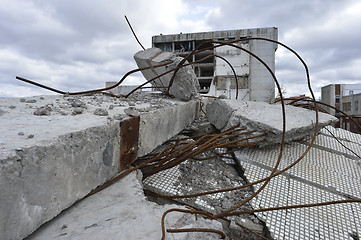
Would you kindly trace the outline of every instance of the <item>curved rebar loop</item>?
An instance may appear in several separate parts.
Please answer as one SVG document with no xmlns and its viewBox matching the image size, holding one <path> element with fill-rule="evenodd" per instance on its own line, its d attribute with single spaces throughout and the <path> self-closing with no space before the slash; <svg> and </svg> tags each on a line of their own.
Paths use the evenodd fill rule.
<svg viewBox="0 0 361 240">
<path fill-rule="evenodd" d="M 318 113 L 316 109 L 316 124 L 313 138 L 312 139 L 307 148 L 304 152 L 294 163 L 288 166 L 282 170 L 274 173 L 267 177 L 251 183 L 244 185 L 232 188 L 223 189 L 204 192 L 203 193 L 184 195 L 170 196 L 166 196 L 157 194 L 158 196 L 172 199 L 177 198 L 184 198 L 193 197 L 211 194 L 228 191 L 231 191 L 248 187 L 252 186 L 256 184 L 261 183 L 279 175 L 288 170 L 294 166 L 300 161 L 304 158 L 304 156 L 308 153 L 314 142 L 317 135 L 318 125 Z M 306 72 L 308 87 L 311 93 L 315 107 L 317 110 L 317 105 L 310 82 L 309 71 L 307 65 L 304 61 L 299 55 L 299 54 L 285 44 L 270 39 L 260 38 L 248 38 L 246 39 L 236 40 L 235 42 L 239 41 L 256 40 L 263 40 L 268 41 L 279 44 L 287 49 L 293 53 L 300 60 L 304 67 Z M 284 103 L 281 91 L 278 88 L 281 98 L 283 107 Z M 196 51 L 195 49 L 189 56 Z M 210 42 L 212 41 L 207 41 Z"/>
<path fill-rule="evenodd" d="M 171 64 L 174 61 L 169 61 L 158 65 L 147 67 L 142 68 L 134 69 L 126 73 L 117 83 L 113 85 L 108 87 L 91 90 L 76 92 L 67 92 L 63 91 L 38 83 L 34 81 L 17 76 L 16 75 L 16 79 L 48 90 L 61 94 L 68 95 L 75 95 L 88 94 L 106 91 L 107 90 L 109 90 L 118 86 L 130 75 L 137 72 L 150 69 L 161 67 Z"/>
<path fill-rule="evenodd" d="M 173 69 L 167 71 L 151 79 L 140 85 L 134 89 L 126 95 L 125 94 L 125 98 L 129 97 L 132 94 L 138 90 L 142 88 L 144 88 L 145 85 L 152 82 L 161 77 L 172 72 L 176 72 L 181 68 L 195 64 L 203 61 L 207 59 L 216 56 L 214 57 L 218 57 L 222 59 L 229 65 L 233 72 L 236 80 L 237 86 L 237 93 L 238 91 L 238 79 L 235 71 L 231 63 L 221 56 L 214 54 L 213 54 L 202 58 L 196 61 L 181 65 L 177 65 L 177 67 Z M 164 86 L 166 87 L 154 87 L 157 88 L 168 88 L 167 95 L 170 95 L 169 92 L 170 87 L 168 86 Z M 174 73 L 172 77 L 176 75 Z"/>
<path fill-rule="evenodd" d="M 306 73 L 307 80 L 307 84 L 314 104 L 316 116 L 316 119 L 314 135 L 306 150 L 304 152 L 294 163 L 282 170 L 284 172 L 298 163 L 310 150 L 316 138 L 318 130 L 319 120 L 318 118 L 319 116 L 317 105 L 313 90 L 312 90 L 309 72 L 307 65 L 304 61 L 299 55 L 299 54 L 289 47 L 282 43 L 270 39 L 260 38 L 247 38 L 250 40 L 261 40 L 273 42 L 279 44 L 287 49 L 296 55 L 296 56 L 301 62 L 304 65 Z M 270 180 L 266 180 L 265 182 L 260 189 L 256 191 L 257 192 L 245 200 L 243 204 L 242 203 L 237 205 L 233 207 L 228 210 L 224 211 L 220 214 L 216 215 L 217 216 L 225 216 L 236 209 L 242 206 L 247 202 L 257 195 L 260 191 Z M 279 92 L 282 105 L 282 109 L 284 110 L 284 102 L 281 90 L 278 84 L 277 85 Z M 281 152 L 283 149 L 284 144 L 285 128 L 285 119 L 284 117 L 283 141 L 281 147 Z M 276 173 L 277 169 L 275 168 L 274 168 L 270 176 L 268 177 L 270 177 Z"/>
<path fill-rule="evenodd" d="M 209 213 L 205 211 L 202 211 L 194 209 L 188 210 L 189 209 L 171 208 L 173 209 L 169 209 L 163 213 L 161 221 L 162 235 L 162 240 L 165 240 L 165 218 L 168 213 L 173 212 L 179 212 L 193 214 L 197 214 L 204 215 L 211 219 L 215 219 L 212 214 Z M 221 235 L 222 239 L 226 239 L 226 235 L 220 230 L 203 228 L 202 229 L 196 228 L 192 228 L 194 229 L 186 229 L 185 232 L 211 232 L 216 233 Z M 174 230 L 168 231 L 169 229 L 166 231 L 169 232 L 180 232 L 183 230 Z"/>
<path fill-rule="evenodd" d="M 185 58 L 178 64 L 176 69 L 174 72 L 169 85 L 168 92 L 173 83 L 176 74 L 180 66 L 184 64 L 186 60 L 196 53 L 203 45 L 211 43 L 215 43 L 220 45 L 204 48 L 207 49 L 213 49 L 222 46 L 226 45 L 237 48 L 247 53 L 258 60 L 269 72 L 274 80 L 276 85 L 279 92 L 280 97 L 282 105 L 283 128 L 281 144 L 280 152 L 276 164 L 273 169 L 268 179 L 266 179 L 261 187 L 253 194 L 245 200 L 239 204 L 235 205 L 235 206 L 216 215 L 217 217 L 221 217 L 234 210 L 242 206 L 248 202 L 252 199 L 258 194 L 266 187 L 270 180 L 272 175 L 275 174 L 282 158 L 285 142 L 286 123 L 285 106 L 282 93 L 281 88 L 277 79 L 275 75 L 268 65 L 259 57 L 255 54 L 248 50 L 237 45 L 232 44 L 242 40 L 238 40 L 230 42 L 225 42 L 210 40 L 212 41 L 207 41 L 202 43 Z"/>
</svg>

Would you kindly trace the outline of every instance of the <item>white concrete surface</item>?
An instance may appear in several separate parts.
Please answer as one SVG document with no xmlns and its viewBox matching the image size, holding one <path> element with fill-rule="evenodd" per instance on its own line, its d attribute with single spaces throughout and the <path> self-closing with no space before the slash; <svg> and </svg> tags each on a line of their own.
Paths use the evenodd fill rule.
<svg viewBox="0 0 361 240">
<path fill-rule="evenodd" d="M 130 117 L 126 113 L 140 116 L 140 124 L 139 155 L 148 153 L 160 144 L 177 134 L 186 126 L 193 121 L 197 113 L 198 101 L 182 102 L 160 97 L 160 95 L 147 92 L 126 100 L 101 95 L 76 97 L 50 96 L 40 96 L 22 99 L 16 98 L 0 98 L 0 205 L 0 239 L 22 239 L 32 232 L 42 224 L 51 219 L 95 188 L 114 176 L 119 172 L 120 120 Z M 33 115 L 41 108 L 46 110 L 42 112 L 49 115 Z M 153 126 L 155 122 L 161 123 L 160 130 Z"/>
<path fill-rule="evenodd" d="M 249 129 L 257 130 L 260 132 L 270 133 L 265 138 L 266 142 L 265 145 L 280 143 L 283 130 L 282 108 L 280 104 L 270 104 L 263 102 L 255 102 L 241 101 L 229 99 L 219 99 L 212 102 L 207 105 L 207 119 L 220 130 L 222 130 L 238 124 Z M 315 112 L 301 108 L 288 105 L 286 105 L 286 142 L 303 139 L 312 135 L 316 120 L 315 119 Z M 329 114 L 319 113 L 319 129 L 320 127 L 338 122 L 337 118 Z"/>
<path fill-rule="evenodd" d="M 27 238 L 27 240 L 46 240 L 51 239 L 74 240 L 97 240 L 101 239 L 114 240 L 138 240 L 161 239 L 161 219 L 164 212 L 169 209 L 174 208 L 185 208 L 175 205 L 159 205 L 155 203 L 147 201 L 144 195 L 142 186 L 136 176 L 135 171 L 125 177 L 115 184 L 104 190 L 76 204 Z M 195 215 L 173 212 L 167 215 L 166 220 L 166 228 L 188 228 L 197 227 L 210 228 L 222 230 L 222 224 L 216 221 L 206 220 L 199 216 L 197 221 L 195 221 Z M 219 235 L 212 233 L 166 233 L 166 239 L 219 239 Z"/>
</svg>

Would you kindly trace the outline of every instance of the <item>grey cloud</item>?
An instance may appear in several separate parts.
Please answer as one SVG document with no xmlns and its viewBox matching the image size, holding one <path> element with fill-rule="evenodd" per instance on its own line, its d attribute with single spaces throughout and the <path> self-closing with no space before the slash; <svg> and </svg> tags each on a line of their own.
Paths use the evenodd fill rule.
<svg viewBox="0 0 361 240">
<path fill-rule="evenodd" d="M 346 18 L 341 21 L 335 21 L 343 9 L 358 1 L 354 0 L 337 1 L 333 0 L 320 0 L 306 1 L 292 0 L 284 1 L 252 0 L 232 1 L 182 0 L 183 4 L 192 10 L 198 7 L 205 10 L 191 13 L 171 11 L 166 7 L 169 2 L 158 0 L 151 1 L 142 0 L 122 1 L 108 0 L 104 1 L 68 0 L 57 1 L 39 0 L 0 0 L 0 85 L 5 86 L 19 86 L 19 92 L 26 93 L 24 84 L 16 82 L 15 76 L 20 75 L 51 84 L 64 90 L 79 90 L 105 86 L 104 81 L 117 81 L 128 71 L 136 67 L 132 55 L 141 49 L 134 39 L 124 19 L 124 14 L 128 16 L 141 42 L 147 47 L 151 47 L 151 36 L 160 33 L 166 34 L 189 31 L 185 28 L 194 26 L 182 25 L 182 21 L 195 19 L 211 30 L 220 30 L 274 26 L 279 28 L 279 40 L 294 48 L 309 64 L 315 87 L 322 83 L 341 81 L 345 79 L 351 82 L 361 78 L 361 70 L 355 68 L 355 63 L 360 57 L 360 45 L 361 33 L 358 29 L 360 18 Z M 280 79 L 289 94 L 301 94 L 308 89 L 304 85 L 304 70 L 293 56 L 287 54 L 277 58 L 276 69 Z M 140 82 L 141 75 L 136 75 L 126 81 Z M 8 93 L 13 95 L 14 91 Z"/>
</svg>

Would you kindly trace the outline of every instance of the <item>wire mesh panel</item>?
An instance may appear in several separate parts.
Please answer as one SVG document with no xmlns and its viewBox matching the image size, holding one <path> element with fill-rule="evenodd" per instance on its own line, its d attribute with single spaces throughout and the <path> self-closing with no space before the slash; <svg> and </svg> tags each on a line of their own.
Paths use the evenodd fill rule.
<svg viewBox="0 0 361 240">
<path fill-rule="evenodd" d="M 339 147 L 340 154 L 336 154 L 333 148 L 337 141 L 328 136 L 320 135 L 315 139 L 318 143 L 322 142 L 322 148 L 318 147 L 311 148 L 308 154 L 297 164 L 292 168 L 279 176 L 272 178 L 266 188 L 258 194 L 256 198 L 251 201 L 252 205 L 255 209 L 317 203 L 357 198 L 361 200 L 361 167 L 355 159 L 341 153 L 345 151 Z M 352 239 L 351 236 L 361 236 L 361 203 L 347 203 L 342 204 L 272 211 L 257 213 L 258 216 L 264 219 L 275 239 Z M 278 159 L 279 147 L 271 149 L 246 149 L 236 154 L 241 164 L 245 169 L 245 175 L 250 183 L 269 176 Z M 298 143 L 293 143 L 286 146 L 278 169 L 282 169 L 291 164 L 306 150 L 307 145 Z M 258 190 L 261 184 L 257 184 L 254 191 Z M 355 149 L 359 145 L 350 142 Z M 347 133 L 341 133 L 346 137 Z M 326 142 L 332 140 L 332 144 Z"/>
</svg>

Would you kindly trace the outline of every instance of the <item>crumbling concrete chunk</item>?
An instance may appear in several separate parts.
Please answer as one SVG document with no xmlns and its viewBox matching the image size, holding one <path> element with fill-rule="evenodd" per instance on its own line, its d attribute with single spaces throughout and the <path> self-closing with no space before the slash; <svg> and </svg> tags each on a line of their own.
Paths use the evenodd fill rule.
<svg viewBox="0 0 361 240">
<path fill-rule="evenodd" d="M 263 102 L 255 102 L 241 101 L 233 99 L 218 99 L 207 105 L 207 118 L 217 129 L 222 130 L 238 124 L 251 130 L 256 130 L 260 132 L 268 133 L 265 139 L 265 143 L 262 145 L 268 145 L 281 143 L 281 138 L 283 131 L 282 106 L 279 104 L 270 104 Z M 307 138 L 313 135 L 313 133 L 316 121 L 315 116 L 315 112 L 307 109 L 286 105 L 286 142 Z M 331 115 L 323 113 L 319 113 L 319 129 L 324 126 L 336 123 L 338 119 Z"/>
<path fill-rule="evenodd" d="M 106 109 L 100 108 L 98 108 L 94 110 L 94 115 L 101 116 L 108 116 L 108 111 Z"/>
<path fill-rule="evenodd" d="M 50 115 L 52 110 L 51 107 L 47 106 L 45 106 L 37 108 L 34 112 L 34 116 L 35 115 L 39 116 Z"/>
<path fill-rule="evenodd" d="M 177 57 L 173 54 L 169 52 L 165 52 L 160 49 L 156 48 L 151 48 L 139 52 L 134 55 L 134 58 L 139 68 L 141 68 L 159 65 L 165 63 L 169 61 L 174 61 L 170 64 L 162 67 L 144 70 L 142 72 L 143 76 L 149 81 L 153 78 L 158 76 L 165 72 L 176 68 L 179 63 L 184 59 L 180 57 Z M 184 101 L 188 101 L 192 99 L 199 98 L 199 93 L 198 93 L 200 86 L 195 74 L 191 66 L 188 66 L 180 68 L 175 76 L 173 84 L 168 93 L 176 98 Z M 168 87 L 174 72 L 171 72 L 167 74 L 158 78 L 152 82 L 152 87 Z M 167 93 L 167 88 L 160 88 L 158 89 L 164 93 Z M 185 64 L 189 63 L 186 60 Z"/>
</svg>

